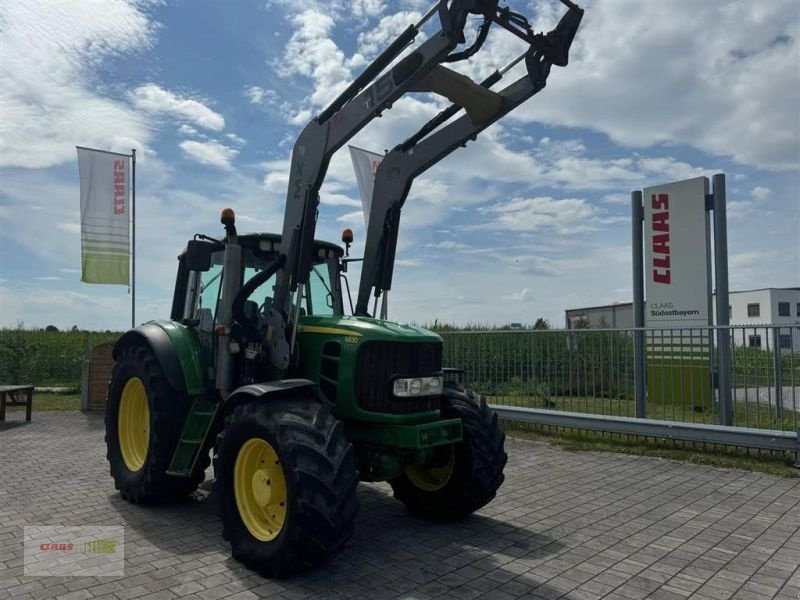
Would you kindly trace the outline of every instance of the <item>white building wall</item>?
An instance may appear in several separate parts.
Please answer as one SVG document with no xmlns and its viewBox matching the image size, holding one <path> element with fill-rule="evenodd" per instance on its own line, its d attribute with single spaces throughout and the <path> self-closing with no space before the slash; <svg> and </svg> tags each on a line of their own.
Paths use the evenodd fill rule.
<svg viewBox="0 0 800 600">
<path fill-rule="evenodd" d="M 732 334 L 733 343 L 739 347 L 759 343 L 762 349 L 772 349 L 781 343 L 780 338 L 776 339 L 772 329 L 763 325 L 800 325 L 800 289 L 786 289 L 766 288 L 768 289 L 738 291 L 730 292 L 729 299 L 731 314 L 730 322 L 734 327 Z M 577 320 L 586 319 L 594 329 L 603 326 L 620 329 L 633 327 L 633 318 L 632 303 L 622 303 L 613 305 L 566 310 L 567 328 L 574 327 Z M 793 352 L 800 352 L 800 330 L 794 329 L 779 330 L 778 335 L 791 335 L 790 341 Z M 789 316 L 779 315 L 779 303 L 789 303 Z M 759 316 L 748 316 L 748 307 L 752 304 L 758 304 Z M 714 298 L 713 307 L 714 323 L 716 323 L 716 303 Z M 785 351 L 790 349 L 784 345 L 781 350 Z"/>
<path fill-rule="evenodd" d="M 612 305 L 579 309 L 571 309 L 566 311 L 567 328 L 574 328 L 577 320 L 587 320 L 592 328 L 596 328 L 605 327 L 617 329 L 633 328 L 633 316 L 632 303 L 621 303 Z"/>
<path fill-rule="evenodd" d="M 733 330 L 733 343 L 738 346 L 753 346 L 773 350 L 777 344 L 783 352 L 790 349 L 796 352 L 800 351 L 800 335 L 796 329 L 777 330 L 758 326 L 767 324 L 774 325 L 793 325 L 800 324 L 800 316 L 798 316 L 798 304 L 800 304 L 800 289 L 768 289 L 731 292 L 729 297 L 732 314 L 730 321 L 732 325 L 744 326 Z M 783 316 L 779 314 L 779 303 L 789 303 L 789 316 Z M 748 306 L 758 305 L 758 316 L 751 316 L 748 311 Z M 782 341 L 780 335 L 790 335 L 788 346 L 785 337 Z"/>
</svg>

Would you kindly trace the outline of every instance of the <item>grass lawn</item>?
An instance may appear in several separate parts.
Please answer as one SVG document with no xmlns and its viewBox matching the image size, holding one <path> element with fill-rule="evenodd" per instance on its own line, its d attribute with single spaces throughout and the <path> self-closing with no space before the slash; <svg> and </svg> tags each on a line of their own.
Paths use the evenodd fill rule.
<svg viewBox="0 0 800 600">
<path fill-rule="evenodd" d="M 80 396 L 79 391 L 71 394 L 41 393 L 34 393 L 32 404 L 33 411 L 80 410 Z M 12 412 L 25 411 L 25 406 L 8 406 L 7 411 Z"/>
<path fill-rule="evenodd" d="M 572 451 L 600 451 L 654 457 L 727 468 L 734 468 L 766 473 L 777 476 L 795 478 L 800 477 L 800 469 L 793 467 L 794 454 L 724 446 L 641 437 L 522 424 L 504 423 L 504 429 L 509 436 L 548 442 Z"/>
</svg>

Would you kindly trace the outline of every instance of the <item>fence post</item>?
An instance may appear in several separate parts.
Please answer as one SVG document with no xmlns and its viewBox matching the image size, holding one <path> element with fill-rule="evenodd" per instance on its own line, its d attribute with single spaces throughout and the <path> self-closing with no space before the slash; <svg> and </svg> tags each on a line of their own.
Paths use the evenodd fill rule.
<svg viewBox="0 0 800 600">
<path fill-rule="evenodd" d="M 720 412 L 721 424 L 729 426 L 733 425 L 733 409 L 731 384 L 730 339 L 730 332 L 728 328 L 730 323 L 729 308 L 728 258 L 727 237 L 726 198 L 725 174 L 715 174 L 712 179 L 713 183 L 714 231 L 714 250 L 717 320 L 717 355 L 718 359 Z"/>
<path fill-rule="evenodd" d="M 773 350 L 774 372 L 774 378 L 776 405 L 776 414 L 778 419 L 782 421 L 784 417 L 782 391 L 782 373 L 780 339 L 780 329 L 776 327 L 772 327 L 773 339 Z"/>
<path fill-rule="evenodd" d="M 641 191 L 633 191 L 631 195 L 632 221 L 633 302 L 634 348 L 634 374 L 635 414 L 636 418 L 646 418 L 646 382 L 644 329 L 644 278 L 643 237 L 642 224 L 644 216 Z"/>
</svg>

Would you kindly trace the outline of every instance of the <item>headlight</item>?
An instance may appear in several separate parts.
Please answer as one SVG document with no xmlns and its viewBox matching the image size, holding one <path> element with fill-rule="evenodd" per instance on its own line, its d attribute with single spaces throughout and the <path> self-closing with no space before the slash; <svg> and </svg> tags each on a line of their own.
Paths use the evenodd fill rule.
<svg viewBox="0 0 800 600">
<path fill-rule="evenodd" d="M 394 380 L 393 389 L 394 396 L 399 397 L 407 397 L 432 396 L 441 395 L 443 390 L 443 376 L 435 376 L 433 377 L 411 378 L 403 378 Z"/>
</svg>

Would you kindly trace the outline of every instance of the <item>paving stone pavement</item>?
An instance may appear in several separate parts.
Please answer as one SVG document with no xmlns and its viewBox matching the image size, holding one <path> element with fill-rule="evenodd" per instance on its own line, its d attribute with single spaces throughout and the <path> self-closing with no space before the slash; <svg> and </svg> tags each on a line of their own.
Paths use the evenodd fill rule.
<svg viewBox="0 0 800 600">
<path fill-rule="evenodd" d="M 102 416 L 74 412 L 35 413 L 31 424 L 0 423 L 0 599 L 54 598 L 73 599 L 263 598 L 288 599 L 311 598 L 452 598 L 502 600 L 515 598 L 640 600 L 800 599 L 800 480 L 654 459 L 605 453 L 571 452 L 541 443 L 509 439 L 506 481 L 496 499 L 478 514 L 459 524 L 433 524 L 408 516 L 385 484 L 361 486 L 357 532 L 341 556 L 310 575 L 282 581 L 265 580 L 231 559 L 209 500 L 203 493 L 183 504 L 145 508 L 125 503 L 115 491 L 106 466 Z M 125 526 L 125 577 L 23 577 L 23 525 L 79 525 L 84 524 Z"/>
</svg>

